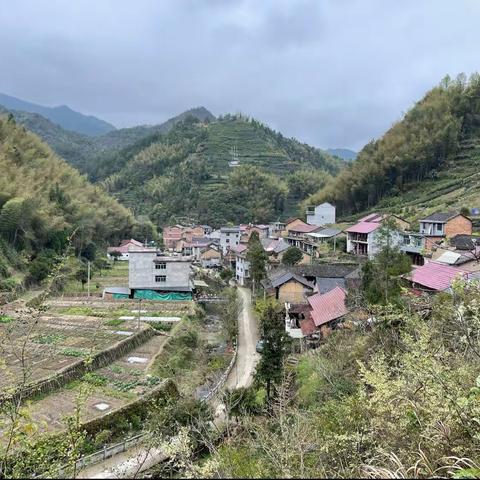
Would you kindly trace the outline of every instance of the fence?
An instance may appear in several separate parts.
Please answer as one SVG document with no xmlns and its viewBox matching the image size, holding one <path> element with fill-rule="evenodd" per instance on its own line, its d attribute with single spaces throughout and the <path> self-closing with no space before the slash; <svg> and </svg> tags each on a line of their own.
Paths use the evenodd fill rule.
<svg viewBox="0 0 480 480">
<path fill-rule="evenodd" d="M 126 439 L 122 442 L 109 446 L 104 446 L 103 449 L 88 455 L 82 457 L 76 461 L 76 467 L 77 471 L 91 465 L 98 463 L 116 455 L 125 452 L 130 448 L 142 442 L 148 437 L 149 433 L 142 433 Z M 58 477 L 62 478 L 67 475 L 72 470 L 73 466 L 61 466 L 57 473 Z M 47 478 L 44 474 L 37 478 Z"/>
<path fill-rule="evenodd" d="M 223 387 L 229 375 L 232 370 L 236 360 L 237 354 L 237 348 L 236 348 L 233 356 L 228 367 L 227 368 L 215 386 L 202 400 L 203 402 L 207 402 L 214 398 L 217 394 Z"/>
</svg>

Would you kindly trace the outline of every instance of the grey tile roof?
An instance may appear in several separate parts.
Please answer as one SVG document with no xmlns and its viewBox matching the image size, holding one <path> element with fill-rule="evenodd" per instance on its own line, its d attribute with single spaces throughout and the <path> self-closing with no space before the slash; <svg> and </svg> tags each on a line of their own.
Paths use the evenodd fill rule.
<svg viewBox="0 0 480 480">
<path fill-rule="evenodd" d="M 309 288 L 313 290 L 314 286 L 304 278 L 302 276 L 295 274 L 291 272 L 282 272 L 282 273 L 266 279 L 261 282 L 264 288 L 276 288 L 293 279 Z"/>
<path fill-rule="evenodd" d="M 297 274 L 311 277 L 334 278 L 344 278 L 359 268 L 358 264 L 346 263 L 337 263 L 333 264 L 320 264 L 298 265 L 292 267 L 292 271 Z"/>
<path fill-rule="evenodd" d="M 457 212 L 436 212 L 424 218 L 420 219 L 420 222 L 435 222 L 444 223 L 453 218 L 459 215 L 459 213 Z"/>
</svg>

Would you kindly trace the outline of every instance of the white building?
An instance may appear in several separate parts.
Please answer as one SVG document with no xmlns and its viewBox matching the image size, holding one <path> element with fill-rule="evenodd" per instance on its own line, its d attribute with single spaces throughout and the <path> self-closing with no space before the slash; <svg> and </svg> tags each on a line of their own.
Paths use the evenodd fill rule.
<svg viewBox="0 0 480 480">
<path fill-rule="evenodd" d="M 245 286 L 246 282 L 250 277 L 250 264 L 246 257 L 247 249 L 247 245 L 241 244 L 231 250 L 235 253 L 235 276 L 236 280 L 241 286 Z"/>
<path fill-rule="evenodd" d="M 239 227 L 222 227 L 220 230 L 220 247 L 224 256 L 226 254 L 228 249 L 232 249 L 237 246 L 240 242 L 241 232 Z"/>
<path fill-rule="evenodd" d="M 355 255 L 367 256 L 372 259 L 382 248 L 378 233 L 383 221 L 387 219 L 388 215 L 378 214 L 372 214 L 363 218 L 355 225 L 345 230 L 347 237 L 347 253 L 351 253 Z M 390 233 L 392 245 L 400 246 L 403 241 L 403 236 L 399 230 Z M 397 226 L 399 221 L 404 221 L 401 219 L 397 219 Z"/>
<path fill-rule="evenodd" d="M 306 215 L 307 223 L 313 225 L 322 226 L 328 224 L 334 224 L 336 220 L 336 207 L 327 202 L 321 204 L 314 207 L 307 207 Z"/>
</svg>

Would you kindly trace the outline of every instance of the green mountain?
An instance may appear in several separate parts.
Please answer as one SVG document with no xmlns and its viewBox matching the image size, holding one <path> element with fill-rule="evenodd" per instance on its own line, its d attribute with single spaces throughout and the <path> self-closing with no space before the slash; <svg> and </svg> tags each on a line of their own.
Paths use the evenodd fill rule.
<svg viewBox="0 0 480 480">
<path fill-rule="evenodd" d="M 111 197 L 99 185 L 93 186 L 84 176 L 53 153 L 51 149 L 36 136 L 26 131 L 24 127 L 17 124 L 12 115 L 0 117 L 0 223 L 0 290 L 5 289 L 4 279 L 10 279 L 11 269 L 24 270 L 28 268 L 33 280 L 39 280 L 48 272 L 54 258 L 64 250 L 69 236 L 73 234 L 72 243 L 77 256 L 92 256 L 92 250 L 105 247 L 107 242 L 116 242 L 130 234 L 135 225 L 132 214 Z"/>
<path fill-rule="evenodd" d="M 91 136 L 100 135 L 115 130 L 114 126 L 104 121 L 93 116 L 87 116 L 75 111 L 64 105 L 55 107 L 47 107 L 29 102 L 7 95 L 0 93 L 0 105 L 7 109 L 39 114 L 54 123 L 67 130 Z"/>
<path fill-rule="evenodd" d="M 356 157 L 358 153 L 350 149 L 338 148 L 333 149 L 331 148 L 326 150 L 330 155 L 338 157 L 346 161 L 351 161 L 355 160 Z"/>
<path fill-rule="evenodd" d="M 214 121 L 202 122 L 192 116 L 174 126 L 166 135 L 153 135 L 130 147 L 116 156 L 115 166 L 123 165 L 122 169 L 104 179 L 104 186 L 123 203 L 141 213 L 146 213 L 157 223 L 179 221 L 180 217 L 187 217 L 192 220 L 217 225 L 225 222 L 254 221 L 265 221 L 297 213 L 298 202 L 317 189 L 342 168 L 344 162 L 317 149 L 292 139 L 288 139 L 257 121 L 238 115 L 227 115 Z M 101 159 L 97 168 L 103 168 Z"/>
<path fill-rule="evenodd" d="M 374 209 L 386 209 L 413 219 L 435 210 L 480 207 L 480 76 L 474 73 L 468 81 L 463 74 L 453 80 L 447 78 L 429 92 L 397 123 L 380 138 L 365 146 L 352 163 L 322 189 L 311 197 L 308 202 L 330 201 L 336 204 L 338 212 L 344 216 Z"/>
<path fill-rule="evenodd" d="M 116 162 L 119 151 L 151 135 L 165 133 L 174 125 L 188 116 L 192 115 L 203 121 L 209 121 L 215 118 L 209 111 L 202 107 L 189 110 L 158 125 L 150 126 L 140 126 L 115 130 L 94 137 L 67 130 L 37 113 L 23 111 L 3 109 L 0 104 L 0 113 L 12 113 L 17 121 L 33 132 L 50 145 L 55 152 L 81 171 L 88 174 L 93 178 L 107 175 L 118 169 Z M 102 160 L 102 169 L 97 163 Z"/>
</svg>

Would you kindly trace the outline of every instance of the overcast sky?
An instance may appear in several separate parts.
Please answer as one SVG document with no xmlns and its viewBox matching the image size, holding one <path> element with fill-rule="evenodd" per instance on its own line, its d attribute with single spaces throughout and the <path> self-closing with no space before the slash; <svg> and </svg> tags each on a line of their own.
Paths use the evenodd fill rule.
<svg viewBox="0 0 480 480">
<path fill-rule="evenodd" d="M 346 147 L 358 150 L 371 139 L 380 135 L 446 74 L 471 73 L 480 69 L 480 0 L 464 0 L 156 0 L 3 0 L 0 4 L 0 92 L 45 105 L 67 104 L 73 109 L 100 117 L 119 127 L 161 122 L 191 107 L 203 105 L 215 114 L 239 111 L 257 118 L 285 134 L 320 147 Z"/>
</svg>

